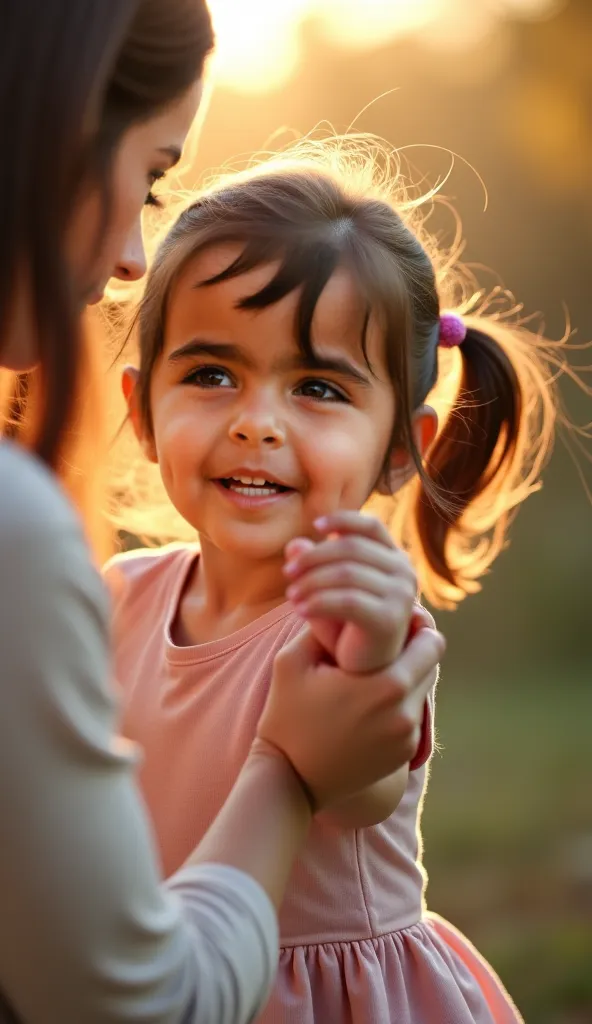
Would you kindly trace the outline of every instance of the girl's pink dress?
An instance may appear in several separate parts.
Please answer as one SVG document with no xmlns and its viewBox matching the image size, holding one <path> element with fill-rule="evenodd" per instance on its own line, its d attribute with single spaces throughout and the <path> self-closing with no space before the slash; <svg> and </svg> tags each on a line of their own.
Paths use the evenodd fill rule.
<svg viewBox="0 0 592 1024">
<path fill-rule="evenodd" d="M 423 896 L 425 884 L 418 825 L 432 740 L 431 706 L 426 712 L 421 745 L 403 799 L 393 816 L 380 826 L 355 831 L 337 829 L 318 819 L 295 869 L 280 916 L 281 946 L 278 978 L 271 1001 L 259 1020 L 265 1024 L 514 1024 L 522 1019 L 501 983 L 470 943 L 447 922 L 425 911 Z M 140 781 L 154 824 L 166 875 L 173 873 L 190 854 L 224 803 L 249 749 L 268 688 L 275 654 L 302 628 L 302 622 L 286 603 L 229 637 L 194 647 L 180 648 L 171 643 L 170 628 L 185 581 L 198 556 L 195 548 L 174 546 L 162 550 L 136 553 L 114 559 L 107 574 L 114 593 L 116 673 L 124 698 L 122 733 L 143 747 Z"/>
</svg>

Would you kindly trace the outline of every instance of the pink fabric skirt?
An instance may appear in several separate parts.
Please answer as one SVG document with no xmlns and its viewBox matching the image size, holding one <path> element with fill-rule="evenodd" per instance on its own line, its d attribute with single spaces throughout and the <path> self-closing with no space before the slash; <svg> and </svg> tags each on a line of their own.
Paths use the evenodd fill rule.
<svg viewBox="0 0 592 1024">
<path fill-rule="evenodd" d="M 262 1024 L 520 1024 L 522 1018 L 497 976 L 466 938 L 437 915 L 427 914 L 419 924 L 375 938 L 362 941 L 288 947 L 281 950 L 277 983 L 268 1006 L 258 1020 Z"/>
</svg>

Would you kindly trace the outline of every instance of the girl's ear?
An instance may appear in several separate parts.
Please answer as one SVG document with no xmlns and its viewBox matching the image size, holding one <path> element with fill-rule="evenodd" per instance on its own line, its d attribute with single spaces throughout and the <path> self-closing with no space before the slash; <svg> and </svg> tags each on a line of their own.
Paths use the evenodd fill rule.
<svg viewBox="0 0 592 1024">
<path fill-rule="evenodd" d="M 144 454 L 150 462 L 158 463 L 156 448 L 152 434 L 146 427 L 141 414 L 138 398 L 138 392 L 139 370 L 130 366 L 126 366 L 123 371 L 122 378 L 122 389 L 126 403 L 129 417 L 136 437 Z"/>
<path fill-rule="evenodd" d="M 380 495 L 394 495 L 416 474 L 417 468 L 410 454 L 403 449 L 397 448 L 391 453 L 388 466 L 382 476 L 377 490 Z M 438 430 L 438 418 L 436 412 L 431 406 L 423 405 L 414 413 L 412 420 L 413 432 L 416 448 L 423 459 L 434 441 Z"/>
</svg>

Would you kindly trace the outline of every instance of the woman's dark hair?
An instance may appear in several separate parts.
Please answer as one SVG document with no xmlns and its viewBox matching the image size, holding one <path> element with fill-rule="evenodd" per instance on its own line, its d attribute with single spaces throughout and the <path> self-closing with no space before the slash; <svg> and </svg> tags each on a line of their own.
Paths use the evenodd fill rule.
<svg viewBox="0 0 592 1024">
<path fill-rule="evenodd" d="M 4 152 L 0 168 L 0 336 L 4 342 L 15 311 L 14 298 L 26 286 L 39 356 L 38 369 L 28 376 L 27 398 L 35 396 L 35 421 L 29 443 L 50 467 L 57 468 L 65 431 L 70 424 L 76 400 L 82 355 L 80 320 L 66 258 L 66 242 L 71 212 L 82 187 L 94 178 L 102 185 L 105 206 L 109 206 L 108 174 L 115 147 L 128 128 L 147 119 L 183 95 L 202 74 L 204 62 L 214 43 L 209 11 L 203 0 L 14 0 L 4 5 L 0 51 L 0 127 Z M 21 415 L 23 406 L 21 381 L 15 394 Z"/>
<path fill-rule="evenodd" d="M 331 166 L 331 145 L 325 161 L 258 169 L 218 184 L 183 212 L 161 246 L 149 275 L 137 325 L 140 354 L 139 402 L 145 424 L 151 430 L 150 385 L 152 371 L 164 345 L 167 307 L 176 279 L 189 260 L 211 245 L 233 241 L 242 247 L 236 260 L 214 279 L 202 282 L 203 287 L 243 274 L 262 264 L 278 261 L 277 273 L 261 291 L 240 301 L 241 308 L 259 310 L 297 289 L 300 295 L 295 330 L 297 341 L 309 358 L 314 358 L 311 330 L 315 307 L 325 286 L 338 265 L 349 268 L 368 309 L 383 325 L 388 366 L 396 397 L 396 416 L 384 466 L 393 447 L 405 448 L 415 460 L 419 474 L 396 503 L 393 524 L 398 540 L 410 550 L 424 592 L 436 605 L 451 606 L 478 586 L 477 581 L 504 546 L 507 526 L 515 508 L 536 487 L 540 468 L 552 441 L 555 412 L 552 381 L 544 358 L 545 342 L 522 326 L 505 324 L 500 316 L 466 315 L 467 337 L 444 371 L 438 348 L 438 328 L 442 303 L 447 300 L 446 279 L 454 261 L 441 254 L 424 230 L 413 230 L 409 217 L 387 197 L 358 182 L 348 166 L 365 162 L 354 146 L 339 174 Z M 446 394 L 440 432 L 423 465 L 414 441 L 413 414 L 433 390 L 445 385 Z"/>
</svg>

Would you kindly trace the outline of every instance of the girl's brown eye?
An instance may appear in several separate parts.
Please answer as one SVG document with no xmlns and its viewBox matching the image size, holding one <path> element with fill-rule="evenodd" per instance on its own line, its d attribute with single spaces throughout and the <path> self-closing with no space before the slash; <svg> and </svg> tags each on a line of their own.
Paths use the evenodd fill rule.
<svg viewBox="0 0 592 1024">
<path fill-rule="evenodd" d="M 193 370 L 183 379 L 183 383 L 191 384 L 204 389 L 210 389 L 227 388 L 232 387 L 234 383 L 228 371 L 220 367 L 212 366 L 202 366 Z"/>
<path fill-rule="evenodd" d="M 309 398 L 322 402 L 332 401 L 343 402 L 347 402 L 347 398 L 339 389 L 325 381 L 318 379 L 311 379 L 303 382 L 296 388 L 294 393 Z"/>
</svg>

